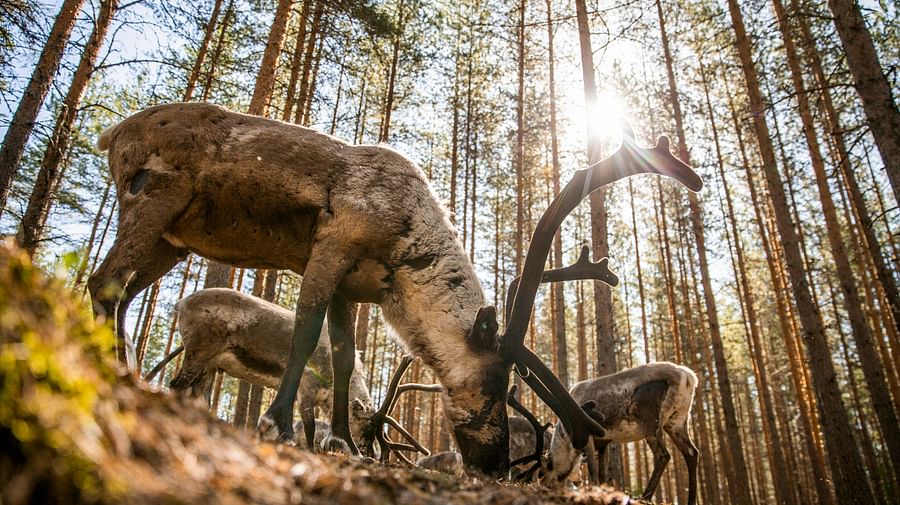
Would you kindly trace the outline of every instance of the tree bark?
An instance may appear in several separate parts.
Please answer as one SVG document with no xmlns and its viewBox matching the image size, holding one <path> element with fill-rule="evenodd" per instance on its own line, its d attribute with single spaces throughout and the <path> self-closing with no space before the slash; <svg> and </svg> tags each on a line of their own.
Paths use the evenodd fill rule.
<svg viewBox="0 0 900 505">
<path fill-rule="evenodd" d="M 741 12 L 736 0 L 727 0 L 736 38 L 736 45 L 745 79 L 759 148 L 763 163 L 763 169 L 774 209 L 777 228 L 783 245 L 794 296 L 804 333 L 804 340 L 808 348 L 815 387 L 827 449 L 839 502 L 844 503 L 873 503 L 873 498 L 856 447 L 846 411 L 842 399 L 818 307 L 813 303 L 809 285 L 805 275 L 796 232 L 776 163 L 775 155 L 764 112 L 765 108 Z"/>
<path fill-rule="evenodd" d="M 859 6 L 856 0 L 829 0 L 828 5 L 834 17 L 834 22 L 845 52 L 847 62 L 854 79 L 854 84 L 862 101 L 863 107 L 870 129 L 883 161 L 897 202 L 900 203 L 900 113 L 894 100 L 891 85 L 881 66 L 875 47 Z"/>
<path fill-rule="evenodd" d="M 733 484 L 737 495 L 732 497 L 735 504 L 748 504 L 750 499 L 749 479 L 739 429 L 734 409 L 730 375 L 724 353 L 716 304 L 710 278 L 705 241 L 705 234 L 699 202 L 694 193 L 689 193 L 688 197 L 690 206 L 692 227 L 695 238 L 707 317 L 719 384 L 719 391 L 722 396 L 726 430 L 729 442 L 735 482 Z M 673 111 L 679 143 L 679 157 L 686 163 L 690 164 L 683 123 L 683 118 L 674 74 L 673 61 L 670 50 L 661 5 L 657 0 L 657 9 L 666 64 L 669 89 L 669 97 Z"/>
<path fill-rule="evenodd" d="M 558 195 L 560 191 L 560 170 L 559 147 L 557 125 L 555 68 L 554 35 L 552 12 L 552 0 L 546 0 L 547 18 L 549 77 L 550 125 L 553 187 L 553 195 Z M 568 372 L 567 368 L 568 358 L 566 332 L 566 318 L 564 288 L 563 283 L 554 283 L 552 287 L 555 313 L 553 332 L 553 337 L 556 344 L 556 357 L 559 364 L 557 374 L 560 381 L 564 386 L 569 387 Z M 563 256 L 561 230 L 557 230 L 553 245 L 553 268 L 559 268 L 563 267 L 562 254 Z"/>
<path fill-rule="evenodd" d="M 32 256 L 41 240 L 51 206 L 63 177 L 65 166 L 64 161 L 70 144 L 72 132 L 81 100 L 93 74 L 96 59 L 118 5 L 118 0 L 107 0 L 102 2 L 91 34 L 84 48 L 69 88 L 61 106 L 53 132 L 48 142 L 17 236 L 18 244 Z"/>
<path fill-rule="evenodd" d="M 804 17 L 797 15 L 801 10 L 798 0 L 792 0 L 795 22 L 800 30 L 801 44 L 805 49 L 808 60 L 808 67 L 812 70 L 821 98 L 821 105 L 824 110 L 826 129 L 830 135 L 833 148 L 836 152 L 834 156 L 840 169 L 848 191 L 854 213 L 860 224 L 861 232 L 865 238 L 865 245 L 874 264 L 877 277 L 888 301 L 895 330 L 900 326 L 900 293 L 887 262 L 884 258 L 880 244 L 876 236 L 873 220 L 865 204 L 842 132 L 839 114 L 834 105 L 830 86 L 824 68 L 808 23 Z M 876 192 L 880 198 L 881 192 Z"/>
<path fill-rule="evenodd" d="M 894 412 L 891 397 L 885 378 L 884 367 L 881 363 L 863 308 L 863 302 L 860 298 L 856 278 L 849 262 L 848 252 L 841 233 L 839 221 L 828 183 L 820 147 L 792 32 L 787 23 L 784 7 L 781 0 L 772 0 L 784 41 L 786 54 L 797 99 L 805 138 L 810 155 L 826 226 L 827 235 L 837 272 L 837 278 L 841 291 L 864 374 L 871 396 L 872 405 L 879 422 L 894 470 L 894 478 L 900 483 L 900 423 Z"/>
<path fill-rule="evenodd" d="M 395 86 L 401 48 L 401 43 L 405 27 L 405 23 L 404 0 L 399 0 L 398 7 L 396 26 L 397 31 L 394 35 L 392 50 L 391 65 L 388 80 L 387 96 L 385 101 L 381 132 L 379 136 L 379 142 L 388 142 L 390 131 L 392 111 L 394 107 L 395 91 Z"/>
<path fill-rule="evenodd" d="M 599 143 L 592 125 L 592 113 L 597 97 L 589 24 L 584 0 L 576 0 L 576 12 L 579 34 L 579 44 L 582 68 L 585 103 L 588 116 L 588 161 L 591 165 L 600 159 L 601 153 Z M 610 289 L 598 281 L 594 281 L 597 360 L 595 375 L 600 376 L 613 373 L 617 370 L 615 340 L 613 329 L 612 299 Z M 591 233 L 594 260 L 609 256 L 608 241 L 606 195 L 606 189 L 602 188 L 590 194 L 591 224 Z M 620 446 L 612 444 L 607 450 L 607 469 L 606 476 L 611 484 L 621 484 L 623 472 Z"/>
<path fill-rule="evenodd" d="M 0 217 L 5 209 L 12 184 L 31 133 L 34 127 L 39 113 L 57 71 L 84 0 L 64 0 L 38 61 L 7 130 L 0 151 Z"/>
<path fill-rule="evenodd" d="M 524 113 L 525 45 L 525 18 L 526 4 L 525 0 L 520 0 L 518 7 L 517 46 L 518 53 L 517 60 L 517 73 L 518 83 L 516 103 L 516 142 L 514 159 L 516 178 L 516 219 L 515 242 L 515 270 L 517 274 L 521 271 L 524 258 L 524 188 L 525 184 L 524 177 L 524 159 L 525 155 L 524 136 Z"/>
<path fill-rule="evenodd" d="M 284 109 L 282 113 L 282 120 L 286 122 L 290 120 L 295 99 L 296 88 L 303 62 L 304 47 L 307 31 L 307 20 L 312 0 L 304 0 L 302 8 L 299 14 L 299 25 L 290 66 L 290 75 L 285 97 Z"/>
<path fill-rule="evenodd" d="M 291 7 L 294 0 L 279 0 L 274 14 L 274 18 L 269 33 L 259 72 L 257 74 L 254 90 L 248 109 L 248 114 L 262 116 L 266 116 L 275 83 L 275 77 L 279 58 L 283 47 L 287 25 L 291 15 Z"/>
<path fill-rule="evenodd" d="M 186 87 L 182 101 L 187 102 L 191 101 L 195 87 L 205 59 L 215 26 L 216 26 L 221 8 L 222 0 L 215 0 L 214 5 L 204 32 L 204 37 L 198 50 L 197 56 L 195 60 L 188 78 Z"/>
<path fill-rule="evenodd" d="M 225 35 L 235 15 L 233 0 L 230 0 L 220 27 L 216 43 L 211 58 L 209 68 L 205 77 L 203 92 L 200 101 L 208 101 L 211 91 L 212 83 L 225 43 Z"/>
</svg>

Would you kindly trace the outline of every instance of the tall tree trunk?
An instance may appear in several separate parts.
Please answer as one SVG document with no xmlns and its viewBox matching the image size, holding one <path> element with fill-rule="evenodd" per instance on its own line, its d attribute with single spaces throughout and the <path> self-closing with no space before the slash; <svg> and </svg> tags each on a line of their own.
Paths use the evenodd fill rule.
<svg viewBox="0 0 900 505">
<path fill-rule="evenodd" d="M 459 89 L 460 73 L 460 57 L 461 55 L 459 45 L 460 32 L 458 32 L 456 44 L 454 70 L 453 94 L 451 99 L 452 115 L 451 138 L 450 167 L 450 195 L 449 206 L 451 222 L 456 223 L 457 221 L 456 213 L 457 201 L 457 183 L 459 163 L 459 105 L 460 93 Z"/>
<path fill-rule="evenodd" d="M 184 271 L 178 294 L 178 300 L 183 298 L 186 290 L 187 284 L 191 276 L 191 269 L 195 255 L 189 255 L 184 266 Z M 174 337 L 178 321 L 178 315 L 177 311 L 173 311 L 172 317 L 167 338 L 167 342 L 163 353 L 163 357 L 168 356 L 172 349 L 174 341 Z M 162 366 L 162 368 L 158 374 L 158 384 L 162 385 L 164 381 L 165 373 L 168 364 Z"/>
<path fill-rule="evenodd" d="M 524 127 L 525 61 L 525 22 L 526 0 L 520 0 L 518 7 L 517 42 L 517 73 L 518 83 L 516 103 L 516 142 L 514 158 L 516 178 L 516 219 L 515 242 L 515 271 L 517 275 L 521 272 L 523 261 L 525 224 L 524 207 L 524 188 L 525 184 L 524 163 L 525 154 L 524 137 Z"/>
<path fill-rule="evenodd" d="M 746 338 L 750 352 L 752 368 L 757 385 L 757 393 L 763 423 L 763 429 L 766 436 L 766 447 L 771 463 L 771 474 L 775 489 L 775 498 L 778 503 L 791 504 L 796 503 L 789 480 L 790 474 L 784 453 L 784 446 L 775 417 L 769 371 L 766 362 L 765 351 L 760 334 L 761 330 L 757 319 L 755 295 L 748 277 L 742 242 L 735 216 L 731 192 L 725 177 L 724 168 L 719 155 L 718 170 L 724 192 L 728 222 L 733 243 L 729 243 L 730 249 L 733 244 L 732 266 L 738 283 L 737 290 L 746 331 Z"/>
<path fill-rule="evenodd" d="M 706 72 L 701 61 L 700 67 L 707 109 L 711 126 L 716 150 L 718 170 L 725 192 L 729 219 L 737 250 L 737 258 L 740 265 L 739 274 L 735 277 L 740 279 L 742 288 L 747 297 L 748 315 L 753 346 L 760 352 L 763 348 L 758 335 L 759 329 L 756 324 L 756 319 L 752 289 L 746 274 L 746 269 L 729 186 L 725 178 L 723 157 L 719 139 L 718 129 L 710 99 Z M 768 418 L 767 423 L 773 429 L 777 442 L 773 441 L 775 452 L 773 459 L 773 476 L 776 487 L 776 493 L 782 496 L 786 493 L 791 493 L 792 487 L 783 480 L 789 475 L 784 457 L 780 451 L 783 445 L 777 432 L 775 421 L 771 414 L 771 405 L 772 401 L 769 396 L 769 376 L 764 360 L 760 359 L 757 368 L 760 379 L 760 399 L 766 402 L 762 407 Z M 781 299 L 776 289 L 776 294 L 782 331 L 789 331 L 781 305 Z M 770 256 L 767 238 L 764 233 L 764 229 L 760 223 L 759 230 L 767 257 Z M 754 189 L 751 182 L 750 192 L 755 200 Z M 743 144 L 739 137 L 741 152 L 743 156 Z M 795 501 L 795 497 L 791 494 L 790 500 Z M 757 217 L 760 211 L 756 207 Z M 824 496 L 831 496 L 827 491 Z M 739 123 L 734 126 L 739 127 Z"/>
<path fill-rule="evenodd" d="M 295 38 L 295 44 L 291 61 L 289 81 L 286 91 L 284 109 L 282 113 L 282 120 L 288 122 L 290 119 L 295 99 L 296 88 L 303 62 L 304 47 L 307 31 L 307 21 L 312 0 L 303 0 L 302 10 L 299 13 L 299 24 L 297 34 Z"/>
<path fill-rule="evenodd" d="M 734 409 L 730 375 L 725 357 L 715 299 L 710 277 L 705 241 L 705 232 L 699 202 L 694 193 L 689 193 L 688 197 L 690 206 L 692 226 L 695 238 L 707 317 L 715 360 L 720 393 L 722 397 L 726 431 L 728 437 L 735 482 L 733 483 L 737 496 L 733 497 L 735 504 L 749 504 L 750 494 L 748 483 L 749 479 L 743 452 L 743 446 Z M 661 5 L 657 0 L 657 9 L 666 65 L 669 90 L 669 98 L 673 111 L 679 143 L 679 157 L 686 163 L 691 164 L 683 124 L 683 118 L 675 78 L 673 60 L 670 50 Z"/>
<path fill-rule="evenodd" d="M 900 293 L 891 271 L 885 259 L 879 242 L 875 234 L 874 222 L 866 207 L 842 132 L 839 114 L 834 105 L 830 86 L 818 51 L 806 17 L 795 15 L 802 10 L 798 0 L 792 0 L 793 18 L 800 30 L 801 44 L 804 48 L 808 59 L 808 67 L 812 70 L 821 98 L 821 104 L 824 109 L 826 122 L 826 129 L 831 136 L 833 149 L 837 150 L 835 156 L 848 190 L 854 213 L 860 225 L 866 247 L 875 265 L 877 277 L 888 301 L 895 330 L 900 326 Z M 882 193 L 877 192 L 880 199 Z"/>
<path fill-rule="evenodd" d="M 222 4 L 222 0 L 215 0 L 214 5 L 204 32 L 204 37 L 198 50 L 197 56 L 192 67 L 191 73 L 189 74 L 185 91 L 183 96 L 182 101 L 187 102 L 191 101 L 195 87 L 201 71 L 215 27 L 217 23 Z"/>
<path fill-rule="evenodd" d="M 248 114 L 266 116 L 270 100 L 274 89 L 276 72 L 280 55 L 283 47 L 287 25 L 291 15 L 291 7 L 294 0 L 279 0 L 274 14 L 274 18 L 269 33 L 259 72 L 257 74 L 254 90 L 248 109 Z"/>
<path fill-rule="evenodd" d="M 828 4 L 846 55 L 847 63 L 854 78 L 854 83 L 862 101 L 865 114 L 871 131 L 885 166 L 896 200 L 900 204 L 900 113 L 892 95 L 892 87 L 880 64 L 875 47 L 859 6 L 856 0 L 829 0 Z"/>
<path fill-rule="evenodd" d="M 784 249 L 793 292 L 804 333 L 804 340 L 808 348 L 815 387 L 827 449 L 839 502 L 844 503 L 873 503 L 873 498 L 854 441 L 846 410 L 844 406 L 818 308 L 813 302 L 805 274 L 796 232 L 776 163 L 775 155 L 764 112 L 765 108 L 741 12 L 736 0 L 727 0 L 736 38 L 736 44 L 746 83 L 759 148 L 763 163 L 763 168 L 775 213 L 776 223 Z"/>
<path fill-rule="evenodd" d="M 35 125 L 39 113 L 60 64 L 66 46 L 77 19 L 77 15 L 85 0 L 64 0 L 38 61 L 7 130 L 0 151 L 0 216 L 5 209 L 10 190 L 31 133 Z"/>
<path fill-rule="evenodd" d="M 298 109 L 297 113 L 300 114 L 302 109 L 302 118 L 298 123 L 308 127 L 311 121 L 312 107 L 315 98 L 316 88 L 318 81 L 320 64 L 322 59 L 325 45 L 325 30 L 320 30 L 316 50 L 313 67 L 309 79 L 309 86 L 305 102 L 298 104 Z"/>
<path fill-rule="evenodd" d="M 548 48 L 549 76 L 550 123 L 552 166 L 553 196 L 560 194 L 560 165 L 557 125 L 554 41 L 554 31 L 552 13 L 552 0 L 546 0 L 547 16 Z M 553 337 L 556 344 L 556 355 L 559 366 L 557 375 L 562 384 L 568 388 L 569 384 L 567 367 L 568 361 L 566 331 L 564 287 L 563 283 L 556 283 L 552 285 L 555 317 L 553 331 Z M 562 240 L 561 231 L 557 229 L 553 245 L 553 268 L 562 268 Z"/>
<path fill-rule="evenodd" d="M 642 339 L 644 351 L 644 363 L 650 363 L 650 355 L 647 326 L 647 317 L 645 305 L 645 290 L 643 280 L 638 233 L 636 214 L 634 203 L 634 189 L 632 179 L 628 177 L 628 188 L 631 213 L 633 239 L 635 250 L 635 259 L 639 298 L 639 303 L 641 314 L 641 325 Z"/>
<path fill-rule="evenodd" d="M 90 257 L 94 247 L 94 242 L 96 238 L 97 231 L 110 195 L 112 187 L 112 178 L 107 178 L 105 189 L 100 201 L 97 212 L 93 220 L 90 233 L 85 245 L 81 261 L 72 285 L 76 288 L 80 287 L 87 270 Z"/>
<path fill-rule="evenodd" d="M 799 347 L 795 345 L 796 335 L 794 323 L 790 309 L 790 302 L 786 294 L 787 287 L 780 270 L 780 257 L 771 247 L 763 213 L 764 206 L 757 194 L 756 187 L 751 173 L 741 130 L 741 125 L 734 104 L 729 96 L 729 106 L 744 170 L 751 198 L 751 207 L 754 211 L 759 235 L 762 241 L 775 297 L 776 305 L 782 336 L 786 341 L 792 378 L 797 392 L 801 415 L 802 426 L 804 431 L 808 454 L 812 462 L 812 468 L 819 502 L 825 505 L 831 505 L 835 503 L 829 475 L 825 465 L 825 459 L 819 439 L 814 402 L 811 395 Z M 702 72 L 704 88 L 707 98 L 707 107 L 711 111 L 712 107 L 709 101 L 706 73 Z"/>
<path fill-rule="evenodd" d="M 392 49 L 391 64 L 388 80 L 387 94 L 384 107 L 381 131 L 379 137 L 379 142 L 388 142 L 390 133 L 391 117 L 394 106 L 395 94 L 395 82 L 396 82 L 401 45 L 405 27 L 405 19 L 404 4 L 405 0 L 399 0 L 396 25 L 396 31 L 394 38 Z"/>
<path fill-rule="evenodd" d="M 105 0 L 101 4 L 93 30 L 84 48 L 68 91 L 61 106 L 53 132 L 49 140 L 18 232 L 17 241 L 29 254 L 33 255 L 43 234 L 47 218 L 65 169 L 64 159 L 67 153 L 80 102 L 93 74 L 96 58 L 118 6 L 118 0 Z"/>
<path fill-rule="evenodd" d="M 613 328 L 612 299 L 610 289 L 598 281 L 594 281 L 597 360 L 596 377 L 616 372 L 616 352 Z M 585 102 L 587 114 L 592 114 L 597 97 L 589 24 L 586 7 L 584 0 L 576 0 L 576 14 L 578 26 Z M 606 189 L 602 188 L 590 194 L 591 224 L 591 234 L 594 260 L 605 257 L 609 254 L 608 243 L 606 196 Z M 611 484 L 621 484 L 623 472 L 620 446 L 613 445 L 607 449 L 607 469 L 606 476 Z M 591 165 L 600 159 L 601 153 L 599 142 L 593 127 L 589 126 L 588 137 L 588 161 Z M 588 117 L 588 125 L 592 125 L 592 118 Z"/>
<path fill-rule="evenodd" d="M 879 422 L 893 467 L 895 479 L 900 483 L 900 425 L 894 411 L 884 372 L 863 308 L 863 303 L 859 296 L 859 291 L 840 229 L 840 225 L 825 171 L 825 165 L 816 133 L 813 118 L 791 29 L 788 25 L 783 5 L 781 0 L 772 0 L 784 40 L 785 48 L 803 127 L 803 131 L 809 151 L 826 225 L 826 229 L 841 291 L 864 374 L 871 396 L 872 405 Z"/>
<path fill-rule="evenodd" d="M 215 47 L 211 56 L 209 68 L 206 73 L 203 90 L 200 101 L 207 101 L 211 93 L 213 79 L 225 45 L 225 35 L 235 16 L 234 1 L 230 0 L 220 27 Z"/>
</svg>

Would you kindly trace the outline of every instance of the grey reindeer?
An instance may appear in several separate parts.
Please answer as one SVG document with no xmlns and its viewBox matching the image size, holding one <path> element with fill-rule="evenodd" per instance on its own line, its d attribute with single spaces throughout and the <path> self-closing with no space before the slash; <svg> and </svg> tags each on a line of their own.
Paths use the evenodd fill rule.
<svg viewBox="0 0 900 505">
<path fill-rule="evenodd" d="M 158 368 L 182 352 L 185 356 L 180 369 L 170 383 L 171 389 L 209 398 L 215 371 L 220 370 L 233 377 L 255 384 L 277 389 L 288 360 L 294 323 L 294 312 L 263 299 L 231 289 L 209 288 L 194 293 L 177 302 L 175 307 L 182 344 L 162 360 Z M 331 417 L 333 372 L 331 347 L 327 338 L 320 338 L 301 379 L 298 392 L 302 426 L 311 428 L 304 431 L 305 447 L 319 447 L 313 441 L 315 437 L 314 409 L 319 407 L 326 416 Z M 349 388 L 351 433 L 357 438 L 373 412 L 373 405 L 362 370 L 363 366 L 357 357 L 351 375 Z M 147 374 L 147 380 L 152 379 L 158 369 Z M 323 336 L 327 331 L 327 325 L 323 325 Z"/>
<path fill-rule="evenodd" d="M 611 442 L 628 442 L 646 440 L 654 456 L 654 468 L 641 499 L 650 500 L 657 487 L 662 473 L 670 458 L 663 440 L 663 433 L 668 434 L 686 461 L 689 475 L 688 505 L 696 504 L 698 451 L 689 434 L 690 417 L 698 378 L 689 368 L 669 362 L 654 362 L 620 371 L 614 374 L 576 383 L 571 389 L 572 396 L 599 419 L 607 433 L 601 437 L 594 437 L 598 461 L 595 468 L 601 468 L 606 447 Z M 583 453 L 572 446 L 570 437 L 563 426 L 558 422 L 551 440 L 549 456 L 544 465 L 542 483 L 552 485 L 565 481 L 580 464 Z M 592 480 L 602 481 L 602 476 L 592 475 Z"/>
<path fill-rule="evenodd" d="M 442 401 L 466 466 L 489 475 L 502 476 L 509 468 L 506 399 L 510 370 L 514 364 L 527 382 L 562 420 L 576 447 L 584 447 L 590 435 L 603 435 L 603 428 L 583 411 L 545 364 L 523 343 L 552 239 L 564 219 L 591 191 L 638 172 L 671 176 L 695 192 L 703 186 L 700 177 L 670 153 L 668 137 L 660 137 L 655 148 L 638 147 L 630 131 L 617 151 L 576 174 L 540 219 L 527 254 L 512 313 L 501 335 L 494 308 L 486 306 L 482 287 L 443 205 L 432 191 L 422 170 L 406 157 L 384 146 L 354 145 L 304 127 L 239 113 L 205 103 L 177 103 L 150 107 L 127 118 L 101 135 L 97 147 L 109 150 L 109 165 L 120 210 L 116 241 L 88 283 L 96 315 L 114 319 L 120 361 L 128 361 L 128 345 L 123 322 L 131 300 L 191 252 L 222 263 L 249 268 L 289 269 L 304 276 L 297 303 L 292 348 L 276 397 L 260 421 L 258 432 L 272 432 L 281 440 L 293 439 L 292 416 L 300 377 L 318 341 L 327 310 L 334 371 L 332 429 L 357 454 L 349 426 L 349 383 L 355 355 L 350 323 L 352 302 L 379 303 L 385 319 L 405 346 L 433 370 L 445 389 Z"/>
</svg>

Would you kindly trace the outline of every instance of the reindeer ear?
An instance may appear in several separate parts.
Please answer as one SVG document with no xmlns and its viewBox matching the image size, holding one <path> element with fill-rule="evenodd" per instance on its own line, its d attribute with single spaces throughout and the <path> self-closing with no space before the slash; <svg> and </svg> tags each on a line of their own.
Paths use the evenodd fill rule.
<svg viewBox="0 0 900 505">
<path fill-rule="evenodd" d="M 498 326 L 495 307 L 491 306 L 486 306 L 479 309 L 473 326 L 466 339 L 468 344 L 473 351 L 497 351 L 499 347 L 499 342 L 497 338 Z"/>
<path fill-rule="evenodd" d="M 589 400 L 581 404 L 582 411 L 583 410 L 593 419 L 599 423 L 602 423 L 605 417 L 597 408 L 597 403 L 593 400 Z"/>
</svg>

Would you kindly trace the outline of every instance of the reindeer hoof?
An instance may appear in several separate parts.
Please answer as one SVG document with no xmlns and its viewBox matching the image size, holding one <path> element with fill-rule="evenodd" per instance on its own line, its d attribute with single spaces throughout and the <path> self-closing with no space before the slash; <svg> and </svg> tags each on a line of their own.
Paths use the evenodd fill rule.
<svg viewBox="0 0 900 505">
<path fill-rule="evenodd" d="M 285 430 L 279 429 L 276 422 L 270 417 L 266 415 L 260 417 L 256 430 L 256 434 L 259 439 L 267 441 L 273 441 L 279 443 L 283 443 L 294 444 L 294 434 L 292 430 Z"/>
<path fill-rule="evenodd" d="M 324 452 L 341 453 L 349 456 L 353 455 L 350 447 L 348 443 L 342 439 L 331 435 L 329 435 L 320 443 L 320 449 Z"/>
</svg>

